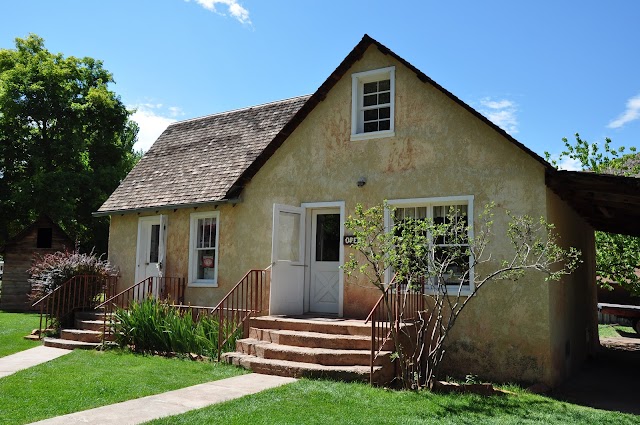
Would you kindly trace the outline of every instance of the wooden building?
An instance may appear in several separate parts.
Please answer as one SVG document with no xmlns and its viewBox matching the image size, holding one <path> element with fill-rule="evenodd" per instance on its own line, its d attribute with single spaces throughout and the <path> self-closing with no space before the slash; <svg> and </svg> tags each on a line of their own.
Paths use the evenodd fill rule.
<svg viewBox="0 0 640 425">
<path fill-rule="evenodd" d="M 0 253 L 4 259 L 4 271 L 0 293 L 0 310 L 11 311 L 27 311 L 32 308 L 28 296 L 31 289 L 27 270 L 31 267 L 32 261 L 35 254 L 45 254 L 63 250 L 70 250 L 74 248 L 74 242 L 53 220 L 46 215 L 42 215 L 32 224 L 23 230 L 7 242 L 4 246 L 0 247 Z"/>
</svg>

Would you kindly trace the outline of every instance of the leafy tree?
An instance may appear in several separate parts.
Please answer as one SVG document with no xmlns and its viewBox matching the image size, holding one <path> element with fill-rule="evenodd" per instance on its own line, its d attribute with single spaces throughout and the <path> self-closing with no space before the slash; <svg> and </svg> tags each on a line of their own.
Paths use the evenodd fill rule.
<svg viewBox="0 0 640 425">
<path fill-rule="evenodd" d="M 640 296 L 640 277 L 637 273 L 640 269 L 640 238 L 627 235 L 615 234 L 598 231 L 595 233 L 596 249 L 596 265 L 597 281 L 601 286 L 611 290 L 611 283 L 618 283 L 633 295 Z M 630 148 L 629 153 L 625 153 L 625 146 L 617 149 L 611 147 L 611 140 L 606 138 L 604 144 L 590 143 L 583 139 L 576 133 L 574 143 L 570 142 L 566 137 L 562 139 L 566 149 L 560 154 L 558 160 L 553 160 L 548 152 L 545 152 L 546 159 L 553 165 L 558 167 L 559 162 L 566 158 L 579 162 L 583 170 L 592 172 L 627 176 L 640 177 L 640 157 L 636 152 L 635 146 Z"/>
<path fill-rule="evenodd" d="M 516 280 L 532 269 L 546 274 L 545 280 L 558 280 L 564 275 L 573 272 L 580 263 L 580 252 L 574 248 L 564 249 L 557 244 L 553 226 L 541 218 L 538 222 L 527 216 L 511 216 L 507 236 L 513 249 L 511 256 L 501 261 L 493 260 L 487 248 L 492 237 L 493 215 L 491 205 L 485 208 L 474 238 L 469 238 L 471 226 L 465 216 L 452 207 L 443 221 L 435 223 L 432 219 L 406 218 L 394 221 L 391 230 L 385 227 L 383 218 L 385 208 L 393 213 L 393 207 L 385 204 L 366 209 L 357 204 L 354 215 L 346 219 L 345 226 L 355 237 L 354 250 L 343 267 L 347 274 L 360 273 L 380 291 L 386 320 L 391 323 L 390 334 L 396 348 L 394 355 L 400 364 L 402 384 L 406 388 L 434 388 L 445 351 L 445 343 L 459 315 L 474 296 L 487 282 L 499 279 Z M 389 283 L 385 282 L 385 271 L 391 267 L 395 275 Z M 473 272 L 473 286 L 467 286 Z M 420 298 L 425 302 L 415 302 L 410 299 Z M 437 244 L 438 239 L 447 244 Z M 386 341 L 383 336 L 380 346 Z"/>
<path fill-rule="evenodd" d="M 47 51 L 42 38 L 31 34 L 27 37 L 15 39 L 15 49 L 0 49 L 0 246 L 9 237 L 31 222 L 41 213 L 45 213 L 60 223 L 66 232 L 77 239 L 86 250 L 95 245 L 98 252 L 105 252 L 108 235 L 108 220 L 104 218 L 96 219 L 91 215 L 106 199 L 133 166 L 139 157 L 133 150 L 138 130 L 137 125 L 129 119 L 130 113 L 120 99 L 108 86 L 114 82 L 112 74 L 105 70 L 101 61 L 90 58 L 67 57 Z"/>
</svg>

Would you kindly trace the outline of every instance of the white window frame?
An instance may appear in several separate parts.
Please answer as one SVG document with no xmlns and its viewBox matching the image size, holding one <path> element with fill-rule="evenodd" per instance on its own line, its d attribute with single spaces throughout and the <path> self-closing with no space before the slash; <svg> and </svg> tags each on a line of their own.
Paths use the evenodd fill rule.
<svg viewBox="0 0 640 425">
<path fill-rule="evenodd" d="M 218 287 L 218 282 L 217 280 L 218 276 L 219 250 L 220 216 L 220 211 L 210 211 L 206 212 L 190 213 L 189 260 L 188 287 Z M 215 247 L 214 264 L 214 279 L 198 279 L 197 269 L 198 267 L 197 261 L 198 257 L 196 248 L 197 240 L 197 230 L 198 220 L 204 218 L 215 218 L 216 222 Z"/>
<path fill-rule="evenodd" d="M 352 74 L 352 124 L 351 141 L 364 140 L 395 136 L 394 122 L 395 112 L 395 66 L 356 73 Z M 364 117 L 363 96 L 364 84 L 370 82 L 385 80 L 390 79 L 390 129 L 373 132 L 364 133 Z"/>
<path fill-rule="evenodd" d="M 468 234 L 469 240 L 473 240 L 473 229 L 474 209 L 473 207 L 474 195 L 463 195 L 461 196 L 438 197 L 430 198 L 416 198 L 388 200 L 387 203 L 391 206 L 398 208 L 417 207 L 427 207 L 427 218 L 433 218 L 433 207 L 438 206 L 463 205 L 467 204 L 468 225 Z M 474 269 L 472 266 L 473 259 L 471 254 L 469 257 L 469 285 L 463 285 L 460 291 L 460 296 L 468 296 L 473 294 L 475 288 L 474 277 Z M 393 224 L 393 220 L 389 209 L 385 209 L 384 214 L 384 223 L 387 231 L 391 231 Z M 454 297 L 458 294 L 459 285 L 447 285 L 447 292 Z M 386 282 L 390 282 L 391 278 L 391 269 L 385 270 L 385 278 Z M 431 292 L 427 287 L 426 292 Z"/>
</svg>

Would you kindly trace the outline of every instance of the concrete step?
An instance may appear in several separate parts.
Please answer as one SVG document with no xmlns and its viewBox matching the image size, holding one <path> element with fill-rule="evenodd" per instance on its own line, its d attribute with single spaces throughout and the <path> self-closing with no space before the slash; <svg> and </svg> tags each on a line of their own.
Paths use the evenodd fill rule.
<svg viewBox="0 0 640 425">
<path fill-rule="evenodd" d="M 102 332 L 104 327 L 104 323 L 103 320 L 87 320 L 75 319 L 75 329 L 90 330 Z M 111 326 L 110 322 L 107 322 L 107 331 Z"/>
<path fill-rule="evenodd" d="M 44 340 L 44 345 L 50 347 L 60 348 L 73 350 L 74 349 L 94 349 L 102 345 L 99 343 L 85 342 L 70 340 L 56 338 L 52 338 L 46 337 Z"/>
<path fill-rule="evenodd" d="M 338 349 L 346 349 L 367 350 L 371 350 L 371 338 L 368 336 L 354 335 L 332 334 L 314 332 L 271 329 L 261 329 L 253 327 L 249 329 L 249 338 L 261 340 L 284 345 L 310 347 Z M 392 341 L 388 341 L 384 348 L 386 350 L 391 350 L 393 345 Z"/>
<path fill-rule="evenodd" d="M 272 359 L 266 359 L 237 352 L 232 352 L 223 354 L 223 361 L 251 370 L 258 373 L 299 378 L 303 377 L 310 378 L 322 378 L 346 381 L 359 381 L 368 382 L 370 377 L 370 366 L 331 366 L 300 362 Z M 374 382 L 380 385 L 390 382 L 393 374 L 393 368 L 383 368 L 379 366 L 374 366 Z"/>
<path fill-rule="evenodd" d="M 60 332 L 60 339 L 70 340 L 83 342 L 98 343 L 102 342 L 102 331 L 87 330 L 77 329 L 62 329 Z"/>
<path fill-rule="evenodd" d="M 332 366 L 369 366 L 370 362 L 370 350 L 349 350 L 309 347 L 292 346 L 279 344 L 248 338 L 237 341 L 236 346 L 236 351 L 247 354 L 267 359 L 273 359 L 307 363 L 314 363 L 319 365 Z M 390 358 L 391 352 L 380 352 L 376 360 L 376 365 L 381 366 L 385 366 L 390 365 Z"/>
<path fill-rule="evenodd" d="M 105 313 L 102 311 L 78 311 L 80 312 L 75 312 L 74 317 L 77 320 L 97 320 L 102 321 L 104 317 Z"/>
<path fill-rule="evenodd" d="M 358 320 L 327 317 L 310 317 L 302 316 L 298 317 L 286 316 L 261 316 L 263 317 L 252 318 L 249 326 L 262 329 L 273 329 L 312 332 L 336 335 L 337 334 L 346 335 L 371 336 L 371 323 L 365 324 L 363 320 Z"/>
</svg>

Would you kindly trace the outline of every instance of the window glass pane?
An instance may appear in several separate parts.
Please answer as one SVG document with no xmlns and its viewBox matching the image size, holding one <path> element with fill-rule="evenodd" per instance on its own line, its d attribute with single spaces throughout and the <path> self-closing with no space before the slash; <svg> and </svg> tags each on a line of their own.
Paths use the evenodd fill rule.
<svg viewBox="0 0 640 425">
<path fill-rule="evenodd" d="M 379 124 L 378 128 L 380 131 L 385 130 L 389 130 L 390 128 L 390 121 L 388 120 L 382 120 L 384 121 L 380 121 Z"/>
<path fill-rule="evenodd" d="M 404 208 L 397 208 L 395 212 L 395 216 L 396 220 L 400 220 L 404 219 Z"/>
<path fill-rule="evenodd" d="M 196 248 L 215 248 L 216 221 L 214 217 L 204 218 L 198 219 L 197 226 L 197 241 Z"/>
<path fill-rule="evenodd" d="M 383 107 L 385 108 L 381 108 L 377 111 L 379 111 L 379 118 L 382 119 L 389 119 L 390 117 L 390 108 L 388 107 Z"/>
<path fill-rule="evenodd" d="M 443 279 L 447 284 L 454 285 L 468 285 L 469 258 L 466 252 L 468 248 L 465 246 L 459 246 L 455 247 L 436 247 L 435 253 L 435 267 L 442 267 L 446 270 L 443 274 Z"/>
<path fill-rule="evenodd" d="M 372 93 L 374 93 L 378 91 L 378 82 L 372 82 L 368 83 L 365 83 L 363 88 L 365 94 Z"/>
<path fill-rule="evenodd" d="M 415 218 L 415 208 L 411 207 L 409 208 L 405 208 L 405 218 L 411 218 L 411 219 Z"/>
<path fill-rule="evenodd" d="M 286 212 L 280 211 L 279 216 L 278 241 L 278 260 L 295 261 L 300 261 L 300 214 Z"/>
<path fill-rule="evenodd" d="M 216 251 L 213 249 L 203 249 L 197 251 L 197 279 L 204 279 L 211 280 L 215 279 L 215 259 Z"/>
<path fill-rule="evenodd" d="M 378 131 L 378 122 L 376 121 L 372 121 L 374 122 L 368 122 L 364 123 L 364 132 L 373 132 Z"/>
<path fill-rule="evenodd" d="M 340 233 L 340 214 L 317 214 L 316 241 L 316 261 L 330 261 L 335 262 L 339 261 Z"/>
<path fill-rule="evenodd" d="M 149 255 L 149 263 L 158 263 L 159 255 L 159 239 L 160 225 L 152 225 L 151 228 L 150 242 Z"/>
<path fill-rule="evenodd" d="M 390 81 L 388 78 L 387 80 L 383 80 L 378 83 L 378 90 L 381 91 L 386 91 L 390 90 Z"/>
<path fill-rule="evenodd" d="M 52 248 L 52 228 L 39 228 L 37 235 L 36 248 Z"/>
<path fill-rule="evenodd" d="M 418 219 L 423 219 L 427 217 L 427 208 L 425 207 L 419 207 L 417 208 L 416 217 Z"/>
<path fill-rule="evenodd" d="M 373 95 L 365 95 L 363 101 L 363 106 L 368 106 L 377 105 L 377 95 L 375 94 L 371 94 Z"/>
<path fill-rule="evenodd" d="M 364 120 L 367 121 L 377 120 L 378 118 L 378 109 L 372 109 L 368 110 L 365 110 L 364 113 Z"/>
<path fill-rule="evenodd" d="M 390 102 L 390 92 L 383 92 L 385 93 L 380 93 L 378 96 L 378 104 L 389 104 Z"/>
</svg>

